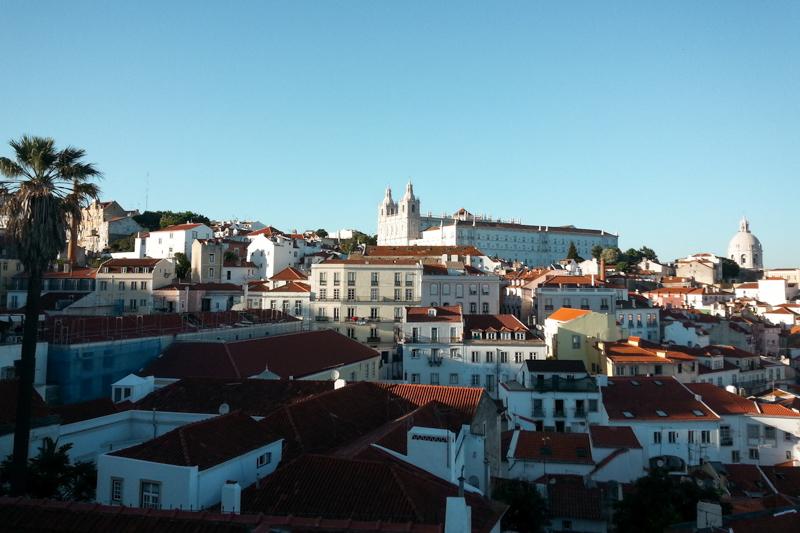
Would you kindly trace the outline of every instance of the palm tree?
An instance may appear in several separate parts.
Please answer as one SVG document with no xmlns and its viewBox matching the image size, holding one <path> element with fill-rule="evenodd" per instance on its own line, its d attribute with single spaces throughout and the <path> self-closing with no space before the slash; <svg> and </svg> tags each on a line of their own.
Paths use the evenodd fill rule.
<svg viewBox="0 0 800 533">
<path fill-rule="evenodd" d="M 91 199 L 96 199 L 99 194 L 99 187 L 88 180 L 100 176 L 99 171 L 90 164 L 81 162 L 85 154 L 85 150 L 68 147 L 59 153 L 58 166 L 64 178 L 72 180 L 72 191 L 65 197 L 69 224 L 69 236 L 67 258 L 69 264 L 74 265 L 76 261 L 77 235 L 82 213 L 82 208 L 86 206 Z"/>
<path fill-rule="evenodd" d="M 14 495 L 26 494 L 27 489 L 27 467 L 35 361 L 35 353 L 38 334 L 38 320 L 43 273 L 63 248 L 67 216 L 74 209 L 69 198 L 76 175 L 97 175 L 96 169 L 91 165 L 80 161 L 84 152 L 70 148 L 58 152 L 53 139 L 27 136 L 9 142 L 16 159 L 0 157 L 0 174 L 11 179 L 2 183 L 0 194 L 2 201 L 2 213 L 6 218 L 6 233 L 17 246 L 19 258 L 28 276 L 27 298 L 19 374 L 19 384 L 11 477 L 11 490 Z"/>
</svg>

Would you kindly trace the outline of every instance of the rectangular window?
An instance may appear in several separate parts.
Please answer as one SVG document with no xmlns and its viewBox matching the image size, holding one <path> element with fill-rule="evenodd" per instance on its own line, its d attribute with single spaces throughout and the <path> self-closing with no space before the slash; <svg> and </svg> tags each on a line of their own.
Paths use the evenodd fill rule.
<svg viewBox="0 0 800 533">
<path fill-rule="evenodd" d="M 160 496 L 161 490 L 161 483 L 152 481 L 141 481 L 140 500 L 140 508 L 146 508 L 159 509 L 161 506 Z"/>
<path fill-rule="evenodd" d="M 439 293 L 438 285 L 436 284 L 431 284 L 429 290 L 430 295 L 438 295 Z"/>
<path fill-rule="evenodd" d="M 378 286 L 379 284 L 379 273 L 377 272 L 372 272 L 371 275 L 371 285 L 374 286 Z"/>
<path fill-rule="evenodd" d="M 215 268 L 213 267 L 209 267 L 209 277 L 214 277 L 215 275 Z"/>
<path fill-rule="evenodd" d="M 114 477 L 111 477 L 111 495 L 110 499 L 112 504 L 122 504 L 123 488 L 123 479 Z"/>
<path fill-rule="evenodd" d="M 402 282 L 402 274 L 398 272 L 397 271 L 394 275 L 394 285 L 396 286 L 400 286 Z"/>
<path fill-rule="evenodd" d="M 319 275 L 319 285 L 322 286 L 326 285 L 327 283 L 327 279 L 326 272 L 320 272 Z"/>
<path fill-rule="evenodd" d="M 456 292 L 456 298 L 463 298 L 464 294 L 464 288 L 462 284 L 457 284 L 455 294 Z"/>
<path fill-rule="evenodd" d="M 752 460 L 759 460 L 759 452 L 758 448 L 749 448 L 749 459 Z"/>
<path fill-rule="evenodd" d="M 355 289 L 353 288 L 348 288 L 347 291 L 347 300 L 355 300 Z"/>
<path fill-rule="evenodd" d="M 701 443 L 705 444 L 709 444 L 711 441 L 711 432 L 708 430 L 702 430 L 701 433 Z"/>
<path fill-rule="evenodd" d="M 740 458 L 740 454 L 739 450 L 732 450 L 731 455 L 731 462 L 734 463 L 739 463 L 741 459 Z"/>
<path fill-rule="evenodd" d="M 486 390 L 490 392 L 494 390 L 494 376 L 490 374 L 485 376 L 485 386 Z"/>
<path fill-rule="evenodd" d="M 371 301 L 378 301 L 379 299 L 379 289 L 375 288 L 371 288 L 370 293 L 370 297 Z"/>
<path fill-rule="evenodd" d="M 411 378 L 411 382 L 415 384 L 419 384 L 420 382 L 420 374 L 416 373 L 412 373 Z"/>
<path fill-rule="evenodd" d="M 457 373 L 452 373 L 451 372 L 449 381 L 450 385 L 458 385 L 459 381 L 459 377 Z"/>
<path fill-rule="evenodd" d="M 123 291 L 125 290 L 125 283 L 124 281 L 120 281 L 119 283 L 118 281 L 118 290 Z"/>
<path fill-rule="evenodd" d="M 775 441 L 776 439 L 776 428 L 774 427 L 769 426 L 765 426 L 764 431 L 764 437 L 766 440 L 770 440 Z"/>
<path fill-rule="evenodd" d="M 147 290 L 148 286 L 148 285 L 147 281 L 144 281 L 140 282 L 140 289 L 143 290 Z"/>
<path fill-rule="evenodd" d="M 336 288 L 334 288 L 333 291 L 333 299 L 337 300 L 340 299 L 341 293 L 340 294 L 340 289 Z"/>
<path fill-rule="evenodd" d="M 434 385 L 438 385 L 439 383 L 439 374 L 437 373 L 431 373 L 430 376 L 430 384 Z"/>
<path fill-rule="evenodd" d="M 402 289 L 395 289 L 394 292 L 394 300 L 397 301 L 401 301 Z"/>
<path fill-rule="evenodd" d="M 257 457 L 257 468 L 260 468 L 265 466 L 271 462 L 271 452 L 267 452 L 262 454 Z"/>
<path fill-rule="evenodd" d="M 413 299 L 413 289 L 406 289 L 405 293 L 405 297 L 406 301 L 412 301 Z"/>
<path fill-rule="evenodd" d="M 668 442 L 674 445 L 677 441 L 677 432 L 675 431 L 669 431 L 668 434 Z"/>
<path fill-rule="evenodd" d="M 470 313 L 473 314 L 477 313 L 477 304 L 478 303 L 472 302 L 470 304 Z"/>
<path fill-rule="evenodd" d="M 578 335 L 572 335 L 572 348 L 575 349 L 580 349 L 581 345 L 581 337 Z"/>
<path fill-rule="evenodd" d="M 656 444 L 660 444 L 662 440 L 662 435 L 660 431 L 657 431 L 653 433 L 653 443 Z"/>
<path fill-rule="evenodd" d="M 589 399 L 588 402 L 589 408 L 589 412 L 597 412 L 598 410 L 598 400 L 594 399 Z"/>
<path fill-rule="evenodd" d="M 687 433 L 687 437 L 688 443 L 692 444 L 696 441 L 695 440 L 694 434 L 695 434 L 694 430 L 689 430 Z"/>
<path fill-rule="evenodd" d="M 210 253 L 209 256 L 209 260 L 211 264 L 215 263 L 215 253 Z"/>
<path fill-rule="evenodd" d="M 100 281 L 99 285 L 99 289 L 102 291 L 104 291 L 108 290 L 108 282 L 106 281 Z"/>
<path fill-rule="evenodd" d="M 473 374 L 471 377 L 471 385 L 475 387 L 481 386 L 480 385 L 480 375 L 478 374 Z"/>
</svg>

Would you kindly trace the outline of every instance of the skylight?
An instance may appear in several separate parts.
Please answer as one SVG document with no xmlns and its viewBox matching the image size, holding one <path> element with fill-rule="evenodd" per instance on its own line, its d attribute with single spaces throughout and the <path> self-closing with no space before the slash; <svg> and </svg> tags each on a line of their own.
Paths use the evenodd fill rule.
<svg viewBox="0 0 800 533">
<path fill-rule="evenodd" d="M 634 415 L 629 411 L 623 411 L 623 413 L 624 417 L 629 418 L 634 418 Z"/>
<path fill-rule="evenodd" d="M 640 385 L 639 381 L 635 380 L 631 380 L 631 384 L 635 386 L 639 386 Z"/>
<path fill-rule="evenodd" d="M 666 417 L 668 416 L 667 413 L 662 410 L 656 410 L 656 414 L 660 417 Z"/>
<path fill-rule="evenodd" d="M 663 382 L 659 380 L 655 380 L 654 383 L 654 384 L 658 386 L 662 386 L 663 384 Z"/>
<path fill-rule="evenodd" d="M 701 416 L 705 416 L 705 413 L 697 409 L 695 409 L 691 412 L 696 416 L 701 417 Z"/>
</svg>

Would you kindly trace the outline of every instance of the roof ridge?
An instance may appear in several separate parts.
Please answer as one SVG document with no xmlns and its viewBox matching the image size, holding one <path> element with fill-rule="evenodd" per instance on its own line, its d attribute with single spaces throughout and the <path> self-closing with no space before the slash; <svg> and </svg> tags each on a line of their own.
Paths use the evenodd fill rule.
<svg viewBox="0 0 800 533">
<path fill-rule="evenodd" d="M 415 502 L 399 475 L 397 474 L 398 465 L 390 463 L 383 463 L 387 465 L 392 477 L 400 488 L 409 506 L 413 511 L 418 521 L 421 522 L 423 519 L 422 515 Z"/>
<path fill-rule="evenodd" d="M 232 366 L 234 371 L 237 378 L 242 378 L 241 373 L 228 347 L 228 343 L 223 341 L 223 348 L 228 359 Z"/>
<path fill-rule="evenodd" d="M 188 448 L 188 444 L 184 432 L 184 428 L 187 426 L 183 426 L 178 429 L 178 434 L 183 456 L 185 461 L 186 466 L 191 466 L 191 459 Z"/>
</svg>

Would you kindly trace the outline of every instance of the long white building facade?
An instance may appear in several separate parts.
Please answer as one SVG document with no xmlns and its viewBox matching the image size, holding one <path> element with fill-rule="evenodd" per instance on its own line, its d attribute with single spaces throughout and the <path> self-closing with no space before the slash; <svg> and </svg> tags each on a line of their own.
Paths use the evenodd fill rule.
<svg viewBox="0 0 800 533">
<path fill-rule="evenodd" d="M 434 216 L 430 213 L 423 215 L 421 211 L 421 201 L 414 193 L 412 184 L 408 182 L 404 195 L 398 202 L 393 199 L 391 188 L 387 188 L 384 198 L 378 208 L 378 245 L 475 246 L 489 256 L 511 261 L 517 261 L 530 266 L 547 265 L 565 258 L 571 242 L 575 245 L 580 256 L 590 257 L 593 246 L 612 247 L 618 246 L 618 235 L 601 230 L 577 228 L 573 226 L 547 226 L 522 224 L 518 221 L 505 221 L 474 215 L 463 208 L 451 215 Z"/>
</svg>

